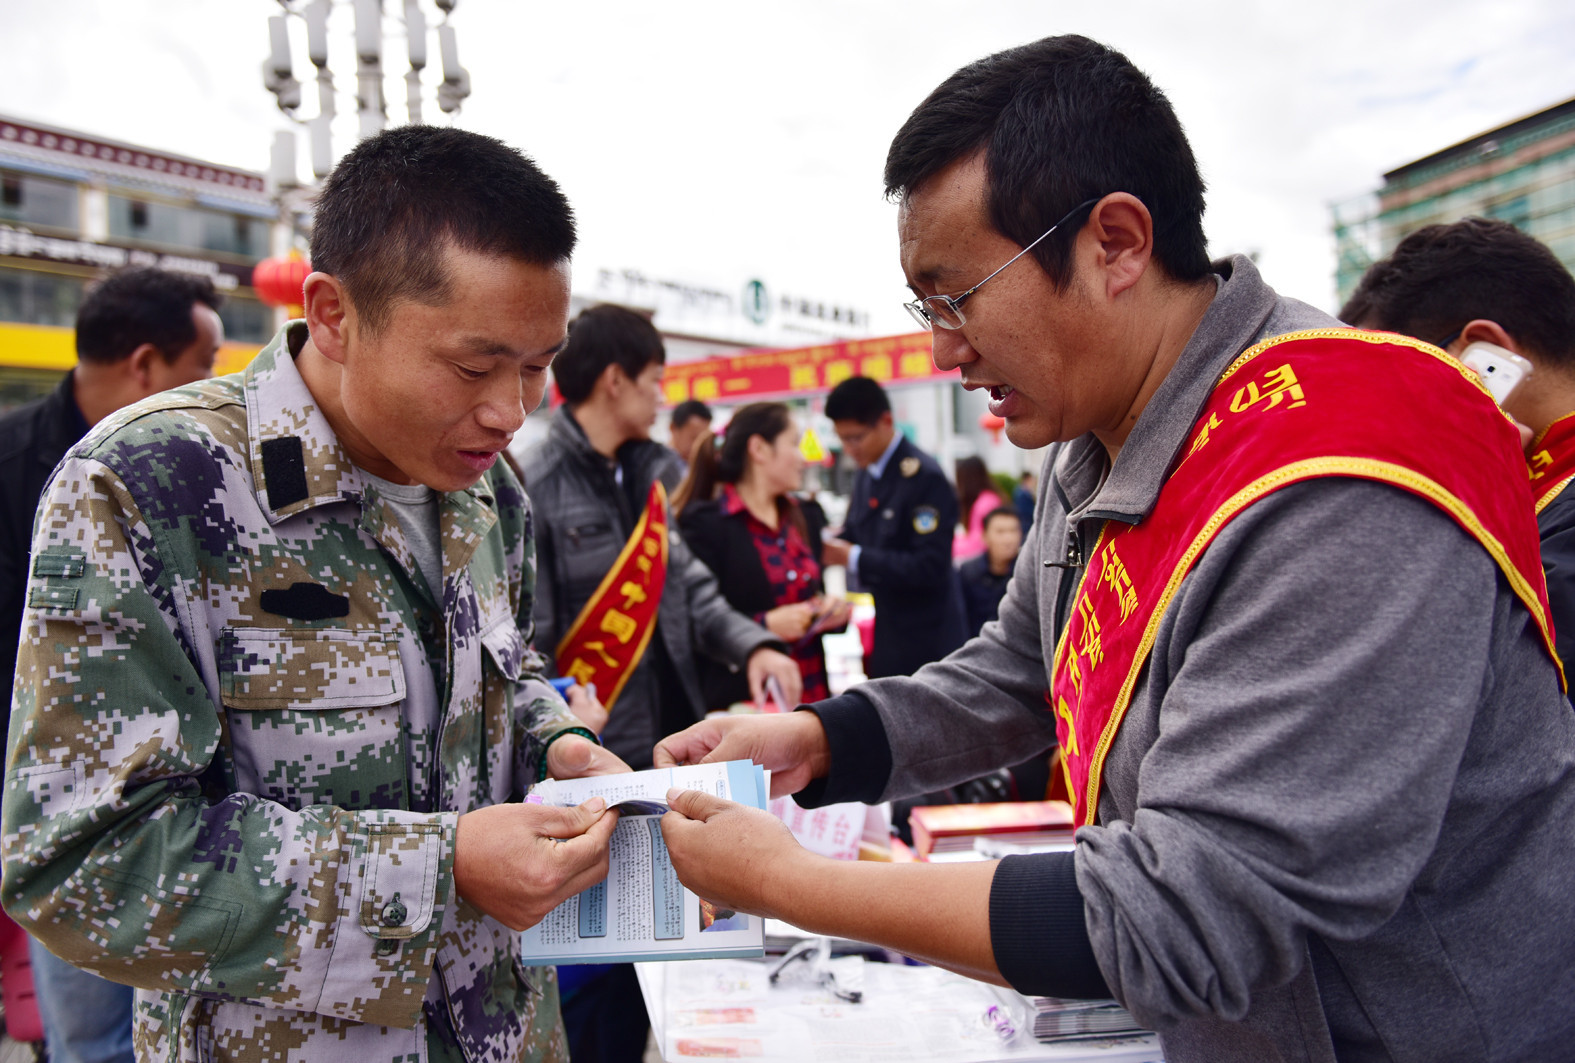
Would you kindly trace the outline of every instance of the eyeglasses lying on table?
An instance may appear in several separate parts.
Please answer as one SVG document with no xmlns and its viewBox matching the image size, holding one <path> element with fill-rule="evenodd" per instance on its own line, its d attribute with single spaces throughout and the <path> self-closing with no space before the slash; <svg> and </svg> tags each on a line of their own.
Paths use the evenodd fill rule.
<svg viewBox="0 0 1575 1063">
<path fill-rule="evenodd" d="M 807 970 L 815 983 L 831 992 L 837 999 L 850 1003 L 861 1003 L 863 995 L 862 990 L 850 987 L 839 981 L 831 956 L 831 943 L 829 938 L 821 936 L 803 940 L 794 946 L 770 967 L 768 974 L 770 983 L 777 984 L 786 969 L 793 965 Z M 803 964 L 795 964 L 802 959 Z"/>
</svg>

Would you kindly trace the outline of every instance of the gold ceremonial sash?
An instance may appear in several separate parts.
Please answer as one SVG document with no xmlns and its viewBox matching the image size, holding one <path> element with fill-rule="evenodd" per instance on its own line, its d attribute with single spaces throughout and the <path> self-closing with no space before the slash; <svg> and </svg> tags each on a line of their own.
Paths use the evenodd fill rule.
<svg viewBox="0 0 1575 1063">
<path fill-rule="evenodd" d="M 1575 413 L 1571 413 L 1551 423 L 1533 442 L 1528 461 L 1536 512 L 1539 516 L 1544 508 L 1556 498 L 1575 477 Z"/>
<path fill-rule="evenodd" d="M 1226 370 L 1193 429 L 1187 449 L 1169 475 L 1152 512 L 1136 525 L 1107 521 L 1080 582 L 1056 649 L 1049 702 L 1054 714 L 1076 826 L 1094 822 L 1104 760 L 1116 736 L 1168 605 L 1188 572 L 1222 527 L 1252 503 L 1283 486 L 1319 476 L 1349 476 L 1387 483 L 1424 497 L 1442 509 L 1489 552 L 1537 625 L 1550 656 L 1564 678 L 1555 652 L 1533 509 L 1517 431 L 1468 369 L 1431 346 L 1393 335 L 1326 328 L 1277 337 L 1249 349 Z"/>
<path fill-rule="evenodd" d="M 594 683 L 603 704 L 610 710 L 641 659 L 654 632 L 667 570 L 669 545 L 666 491 L 660 481 L 651 485 L 644 511 L 614 564 L 556 647 L 555 658 L 559 673 L 582 684 Z"/>
</svg>

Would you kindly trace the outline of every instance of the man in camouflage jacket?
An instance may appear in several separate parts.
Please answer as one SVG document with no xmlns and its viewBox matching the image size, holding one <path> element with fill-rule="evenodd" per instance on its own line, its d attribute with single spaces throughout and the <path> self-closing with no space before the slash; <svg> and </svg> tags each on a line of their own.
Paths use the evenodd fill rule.
<svg viewBox="0 0 1575 1063">
<path fill-rule="evenodd" d="M 529 1060 L 565 1058 L 553 971 L 522 967 L 515 931 L 604 873 L 611 816 L 555 809 L 512 849 L 553 854 L 578 850 L 582 866 L 555 878 L 525 907 L 501 907 L 486 875 L 521 878 L 475 839 L 540 807 L 516 805 L 544 763 L 560 774 L 622 767 L 583 739 L 555 742 L 577 724 L 528 649 L 534 560 L 529 502 L 508 467 L 471 455 L 472 476 L 423 423 L 393 416 L 401 391 L 441 409 L 449 397 L 404 368 L 470 322 L 501 351 L 535 343 L 458 423 L 472 436 L 496 421 L 500 448 L 519 423 L 520 379 L 544 374 L 567 317 L 567 251 L 538 266 L 524 253 L 466 249 L 460 232 L 438 249 L 448 303 L 395 302 L 388 326 L 404 337 L 381 339 L 385 393 L 360 412 L 345 412 L 371 342 L 354 322 L 354 287 L 318 272 L 306 282 L 307 324 L 288 325 L 243 373 L 170 392 L 116 413 L 73 449 L 58 469 L 37 522 L 6 777 L 4 902 L 12 914 L 61 956 L 100 975 L 139 987 L 136 1042 L 139 1059 Z M 389 498 L 364 468 L 436 488 L 441 580 L 428 578 Z M 417 128 L 366 141 L 356 154 L 407 162 L 427 151 L 450 169 L 468 167 L 466 151 L 511 150 L 473 134 Z M 544 320 L 517 313 L 498 293 L 550 288 Z M 441 354 L 442 380 L 460 357 Z"/>
</svg>

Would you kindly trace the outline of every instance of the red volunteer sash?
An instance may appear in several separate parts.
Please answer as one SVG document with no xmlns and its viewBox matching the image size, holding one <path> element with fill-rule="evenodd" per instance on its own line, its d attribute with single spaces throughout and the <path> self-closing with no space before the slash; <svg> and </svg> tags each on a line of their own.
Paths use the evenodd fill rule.
<svg viewBox="0 0 1575 1063">
<path fill-rule="evenodd" d="M 1551 423 L 1532 443 L 1528 463 L 1536 514 L 1540 515 L 1544 508 L 1556 498 L 1575 477 L 1575 413 L 1571 413 Z"/>
<path fill-rule="evenodd" d="M 556 663 L 559 673 L 582 684 L 594 683 L 603 704 L 610 710 L 641 659 L 654 632 L 667 569 L 669 540 L 666 490 L 660 482 L 652 483 L 646 505 L 634 530 L 610 570 L 580 612 L 556 648 Z"/>
<path fill-rule="evenodd" d="M 1104 759 L 1118 731 L 1166 610 L 1186 574 L 1222 527 L 1253 502 L 1288 484 L 1323 476 L 1353 476 L 1392 484 L 1434 502 L 1488 551 L 1534 619 L 1564 682 L 1553 641 L 1535 523 L 1516 430 L 1468 368 L 1429 345 L 1392 335 L 1322 328 L 1278 337 L 1245 351 L 1225 372 L 1192 431 L 1189 446 L 1167 480 L 1152 513 L 1136 526 L 1107 521 L 1090 559 L 1057 646 L 1050 694 L 1076 826 L 1094 821 Z"/>
</svg>

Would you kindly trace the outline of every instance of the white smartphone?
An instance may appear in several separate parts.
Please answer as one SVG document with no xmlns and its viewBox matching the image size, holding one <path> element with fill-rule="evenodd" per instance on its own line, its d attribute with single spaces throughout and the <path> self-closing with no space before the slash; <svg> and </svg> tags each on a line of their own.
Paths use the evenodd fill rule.
<svg viewBox="0 0 1575 1063">
<path fill-rule="evenodd" d="M 1532 370 L 1532 365 L 1527 359 L 1501 346 L 1484 341 L 1476 341 L 1469 344 L 1459 355 L 1460 361 L 1475 372 L 1497 402 L 1502 405 L 1515 388 Z"/>
</svg>

